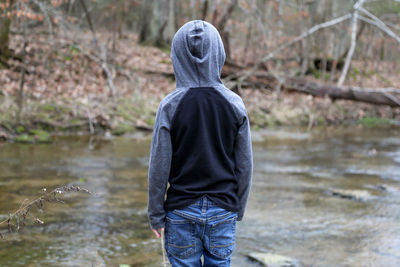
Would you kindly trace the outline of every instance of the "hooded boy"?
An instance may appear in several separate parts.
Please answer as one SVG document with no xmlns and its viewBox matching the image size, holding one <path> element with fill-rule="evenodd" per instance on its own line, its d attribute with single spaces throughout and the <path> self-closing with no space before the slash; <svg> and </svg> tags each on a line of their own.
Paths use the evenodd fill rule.
<svg viewBox="0 0 400 267">
<path fill-rule="evenodd" d="M 194 20 L 183 25 L 176 33 L 172 42 L 171 55 L 176 81 L 176 89 L 162 100 L 157 111 L 152 140 L 148 176 L 148 215 L 151 227 L 158 238 L 165 227 L 165 246 L 169 260 L 173 266 L 230 266 L 230 258 L 235 246 L 236 221 L 240 221 L 243 217 L 250 189 L 253 164 L 249 121 L 243 101 L 239 96 L 224 86 L 220 78 L 222 67 L 225 61 L 225 53 L 221 37 L 214 26 L 204 21 Z M 202 254 L 204 258 L 202 265 L 201 258 Z"/>
</svg>

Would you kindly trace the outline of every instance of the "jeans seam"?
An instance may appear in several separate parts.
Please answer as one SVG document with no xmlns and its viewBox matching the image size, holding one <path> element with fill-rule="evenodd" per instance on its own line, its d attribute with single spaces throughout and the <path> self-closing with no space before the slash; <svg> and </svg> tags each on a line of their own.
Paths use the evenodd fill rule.
<svg viewBox="0 0 400 267">
<path fill-rule="evenodd" d="M 186 248 L 195 247 L 195 244 L 193 244 L 185 246 L 180 246 L 169 243 L 170 248 L 171 247 L 178 248 Z"/>
<path fill-rule="evenodd" d="M 208 202 L 207 204 L 208 201 L 206 197 L 203 197 L 202 207 L 201 212 L 203 214 L 205 214 L 207 210 L 207 206 Z"/>
<path fill-rule="evenodd" d="M 171 223 L 176 224 L 183 224 L 188 222 L 188 219 L 182 220 L 177 220 L 171 219 L 167 217 L 166 220 Z"/>
<path fill-rule="evenodd" d="M 190 220 L 203 222 L 206 220 L 197 217 L 195 216 L 189 215 L 185 213 L 175 210 L 174 210 L 171 212 L 179 216 L 186 218 Z"/>
<path fill-rule="evenodd" d="M 236 242 L 231 242 L 231 243 L 224 245 L 220 245 L 210 246 L 210 248 L 222 248 L 231 246 Z"/>
<path fill-rule="evenodd" d="M 209 222 L 210 221 L 217 219 L 222 219 L 228 217 L 234 213 L 230 212 L 227 212 L 227 213 L 220 215 L 213 216 L 209 218 L 207 218 Z"/>
</svg>

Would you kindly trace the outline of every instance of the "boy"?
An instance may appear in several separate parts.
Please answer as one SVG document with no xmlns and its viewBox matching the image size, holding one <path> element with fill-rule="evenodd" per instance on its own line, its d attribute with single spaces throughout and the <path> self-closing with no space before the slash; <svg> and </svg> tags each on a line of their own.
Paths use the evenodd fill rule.
<svg viewBox="0 0 400 267">
<path fill-rule="evenodd" d="M 242 99 L 222 84 L 220 75 L 225 59 L 225 52 L 221 38 L 215 27 L 205 21 L 195 20 L 187 23 L 181 27 L 175 35 L 172 42 L 171 55 L 176 81 L 176 89 L 162 100 L 157 111 L 151 147 L 149 169 L 149 192 L 148 214 L 151 228 L 159 238 L 165 226 L 165 247 L 172 266 L 202 266 L 200 258 L 204 256 L 204 266 L 230 266 L 230 258 L 235 246 L 236 221 L 240 221 L 243 217 L 250 188 L 252 169 L 252 153 L 249 121 Z M 164 196 L 169 182 L 167 197 Z"/>
</svg>

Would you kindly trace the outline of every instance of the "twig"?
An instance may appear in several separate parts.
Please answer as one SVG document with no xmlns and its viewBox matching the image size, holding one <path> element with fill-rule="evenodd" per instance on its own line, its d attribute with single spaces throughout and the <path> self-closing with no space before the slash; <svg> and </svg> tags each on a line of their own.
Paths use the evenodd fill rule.
<svg viewBox="0 0 400 267">
<path fill-rule="evenodd" d="M 12 213 L 8 215 L 7 219 L 0 221 L 0 225 L 7 223 L 8 231 L 11 232 L 13 226 L 12 221 L 15 217 L 17 225 L 17 231 L 21 230 L 20 225 L 20 219 L 21 215 L 23 219 L 22 224 L 24 227 L 27 215 L 33 216 L 34 222 L 38 223 L 43 224 L 44 222 L 32 214 L 30 212 L 31 208 L 36 206 L 39 211 L 43 208 L 45 202 L 52 202 L 54 201 L 63 203 L 61 200 L 57 198 L 57 195 L 66 193 L 67 192 L 84 192 L 93 195 L 90 191 L 84 188 L 78 186 L 72 185 L 70 186 L 65 186 L 59 187 L 47 193 L 46 187 L 43 190 L 44 193 L 39 197 L 35 199 L 24 205 L 21 205 L 17 210 Z M 0 238 L 4 240 L 4 235 L 0 232 Z"/>
</svg>

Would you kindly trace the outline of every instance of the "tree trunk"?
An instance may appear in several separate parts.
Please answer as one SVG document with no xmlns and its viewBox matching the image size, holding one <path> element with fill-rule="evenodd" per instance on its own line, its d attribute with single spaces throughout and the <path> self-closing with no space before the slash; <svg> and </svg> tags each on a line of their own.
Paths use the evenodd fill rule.
<svg viewBox="0 0 400 267">
<path fill-rule="evenodd" d="M 168 21 L 168 5 L 167 0 L 158 1 L 152 0 L 147 0 L 142 3 L 141 14 L 140 22 L 141 22 L 139 34 L 139 42 L 152 44 L 160 47 L 168 44 L 164 36 L 164 31 L 166 28 Z"/>
<path fill-rule="evenodd" d="M 168 11 L 168 7 L 169 5 L 168 0 L 164 0 L 160 1 L 156 1 L 157 3 L 156 7 L 152 10 L 158 13 L 154 13 L 154 18 L 156 18 L 154 26 L 153 34 L 155 34 L 154 38 L 156 46 L 161 47 L 168 46 L 168 44 L 166 40 L 164 32 L 168 23 L 168 18 L 169 14 Z"/>
<path fill-rule="evenodd" d="M 140 43 L 143 43 L 150 39 L 150 34 L 151 36 L 150 29 L 150 25 L 152 18 L 152 13 L 153 1 L 151 0 L 145 0 L 141 5 L 141 9 L 139 21 L 140 21 L 139 40 Z"/>
<path fill-rule="evenodd" d="M 0 17 L 0 65 L 8 66 L 7 65 L 7 61 L 10 56 L 10 53 L 8 45 L 9 45 L 9 35 L 11 20 L 8 18 Z"/>
<path fill-rule="evenodd" d="M 166 36 L 165 40 L 169 43 L 171 43 L 172 39 L 175 34 L 176 30 L 175 24 L 176 10 L 176 5 L 175 0 L 169 0 L 168 3 L 168 19 L 166 32 Z"/>
<path fill-rule="evenodd" d="M 219 30 L 224 46 L 226 55 L 226 59 L 229 60 L 231 59 L 231 55 L 229 37 L 229 30 L 225 29 L 228 21 L 229 20 L 232 13 L 238 4 L 238 0 L 231 0 L 231 3 L 226 8 L 224 12 L 221 16 L 217 24 L 217 29 Z"/>
<path fill-rule="evenodd" d="M 201 18 L 202 20 L 206 20 L 208 12 L 208 8 L 209 2 L 208 0 L 205 0 L 202 7 L 202 13 Z"/>
</svg>

